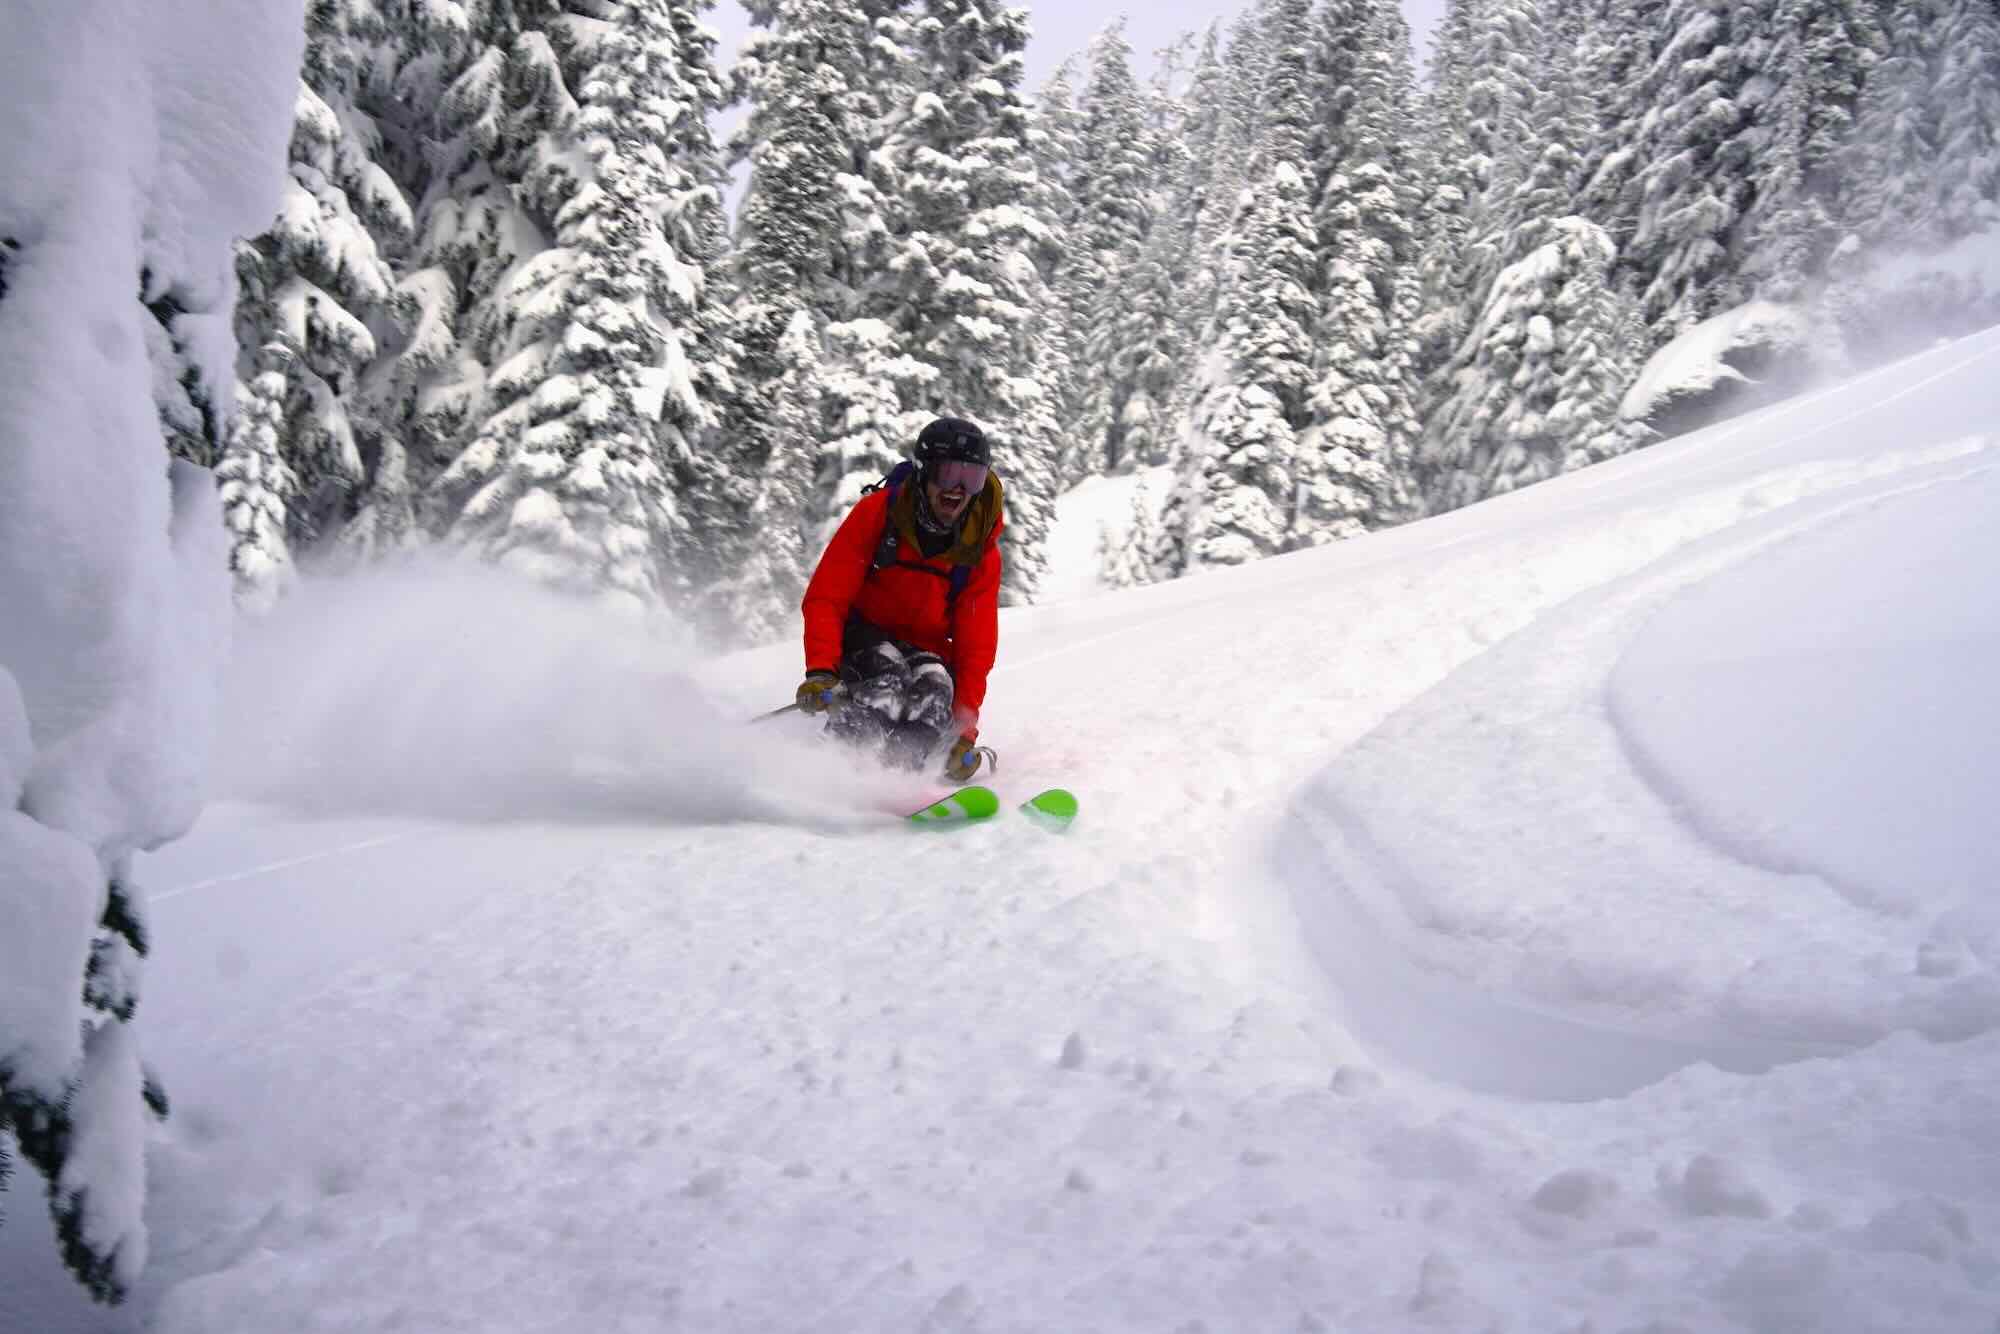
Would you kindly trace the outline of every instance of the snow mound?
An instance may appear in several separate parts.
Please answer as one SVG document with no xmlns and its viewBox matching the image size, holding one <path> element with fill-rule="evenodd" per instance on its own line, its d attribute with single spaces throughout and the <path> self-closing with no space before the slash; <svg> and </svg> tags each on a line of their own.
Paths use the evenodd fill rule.
<svg viewBox="0 0 2000 1334">
<path fill-rule="evenodd" d="M 1501 1068 L 1468 1071 L 1470 1082 L 1566 1096 L 1601 1094 L 1697 1059 L 1754 1070 L 1910 1028 L 1944 1039 L 2000 1029 L 2000 972 L 1991 896 L 2000 850 L 1976 811 L 2000 782 L 1986 739 L 1996 728 L 1982 690 L 2000 643 L 1986 592 L 1967 572 L 1991 564 L 1994 451 L 1975 438 L 1837 463 L 1798 464 L 1699 493 L 1596 531 L 1566 553 L 1616 577 L 1566 600 L 1477 656 L 1355 745 L 1309 786 L 1298 812 L 1317 849 L 1297 854 L 1292 874 L 1320 937 L 1377 933 L 1386 952 L 1415 964 L 1399 973 L 1336 943 L 1340 968 L 1371 970 L 1374 993 L 1427 990 L 1434 1012 L 1503 1039 Z M 1586 1026 L 1600 1025 L 1630 1057 L 1649 1042 L 1666 1044 L 1658 1061 L 1627 1059 L 1597 1084 L 1576 1054 Z M 1536 1089 L 1521 1046 L 1540 1045 L 1562 1084 Z"/>
<path fill-rule="evenodd" d="M 1649 359 L 1621 401 L 1620 416 L 1627 421 L 1650 422 L 1675 405 L 1707 395 L 1726 383 L 1751 384 L 1751 377 L 1730 363 L 1730 357 L 1754 353 L 1758 360 L 1766 360 L 1774 353 L 1798 351 L 1808 343 L 1809 320 L 1796 308 L 1766 301 L 1754 301 L 1703 321 L 1667 344 Z"/>
</svg>

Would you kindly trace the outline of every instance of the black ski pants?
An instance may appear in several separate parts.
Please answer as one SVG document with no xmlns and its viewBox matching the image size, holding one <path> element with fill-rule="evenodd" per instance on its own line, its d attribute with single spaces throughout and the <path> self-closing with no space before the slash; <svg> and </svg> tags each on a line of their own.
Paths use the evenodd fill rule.
<svg viewBox="0 0 2000 1334">
<path fill-rule="evenodd" d="M 878 753 L 885 764 L 910 769 L 923 768 L 945 739 L 953 721 L 954 683 L 941 657 L 896 640 L 868 622 L 854 616 L 845 624 L 839 673 L 848 690 L 848 701 L 829 718 L 828 732 L 862 749 Z"/>
</svg>

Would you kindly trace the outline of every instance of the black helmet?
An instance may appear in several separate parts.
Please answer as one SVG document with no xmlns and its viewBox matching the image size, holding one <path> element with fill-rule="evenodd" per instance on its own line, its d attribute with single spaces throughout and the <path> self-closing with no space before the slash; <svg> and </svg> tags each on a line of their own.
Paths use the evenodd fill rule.
<svg viewBox="0 0 2000 1334">
<path fill-rule="evenodd" d="M 919 435 L 915 452 L 916 461 L 926 469 L 937 462 L 954 461 L 974 463 L 982 467 L 991 467 L 990 448 L 982 429 L 971 422 L 956 417 L 940 417 L 928 424 Z"/>
</svg>

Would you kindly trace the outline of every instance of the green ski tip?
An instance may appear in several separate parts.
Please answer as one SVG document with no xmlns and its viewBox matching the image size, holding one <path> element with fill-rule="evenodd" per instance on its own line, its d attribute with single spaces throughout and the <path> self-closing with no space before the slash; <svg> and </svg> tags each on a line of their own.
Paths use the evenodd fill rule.
<svg viewBox="0 0 2000 1334">
<path fill-rule="evenodd" d="M 976 785 L 963 788 L 908 816 L 908 822 L 919 825 L 957 825 L 985 820 L 997 814 L 1000 808 L 999 797 L 991 789 Z"/>
<path fill-rule="evenodd" d="M 1076 797 L 1069 790 L 1054 788 L 1042 792 L 1031 798 L 1020 807 L 1020 812 L 1053 831 L 1059 832 L 1067 829 L 1078 813 L 1079 805 Z"/>
</svg>

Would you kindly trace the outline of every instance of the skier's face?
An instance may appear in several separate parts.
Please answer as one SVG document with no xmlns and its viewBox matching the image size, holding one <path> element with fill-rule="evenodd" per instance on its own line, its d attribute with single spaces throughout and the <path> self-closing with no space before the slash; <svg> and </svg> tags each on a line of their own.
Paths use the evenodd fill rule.
<svg viewBox="0 0 2000 1334">
<path fill-rule="evenodd" d="M 926 498 L 934 515 L 947 524 L 954 523 L 962 516 L 976 490 L 984 484 L 984 469 L 975 465 L 955 464 L 938 468 L 935 475 L 925 482 Z M 977 474 L 977 486 L 969 485 Z"/>
</svg>

